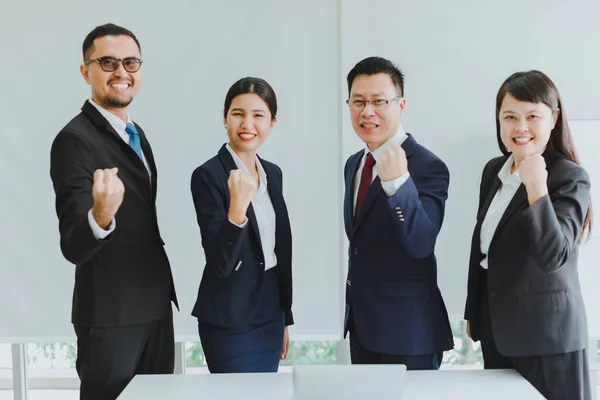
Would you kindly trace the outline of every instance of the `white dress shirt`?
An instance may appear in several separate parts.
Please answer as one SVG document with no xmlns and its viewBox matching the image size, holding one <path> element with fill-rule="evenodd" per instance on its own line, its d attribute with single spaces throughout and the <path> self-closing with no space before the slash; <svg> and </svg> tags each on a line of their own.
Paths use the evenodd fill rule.
<svg viewBox="0 0 600 400">
<path fill-rule="evenodd" d="M 480 264 L 482 268 L 488 269 L 488 259 L 487 257 L 492 239 L 500 221 L 509 204 L 513 198 L 522 183 L 518 169 L 512 175 L 510 171 L 514 161 L 512 153 L 498 174 L 498 176 L 501 181 L 501 185 L 494 197 L 487 212 L 482 224 L 480 236 L 480 247 L 481 253 L 485 256 Z"/>
<path fill-rule="evenodd" d="M 260 184 L 251 202 L 256 218 L 259 230 L 261 243 L 265 260 L 265 271 L 277 265 L 277 258 L 275 253 L 276 231 L 276 215 L 267 188 L 267 175 L 257 156 L 256 156 L 256 163 L 259 175 Z M 237 168 L 250 173 L 244 164 L 231 147 L 227 143 L 226 148 L 232 156 Z M 242 225 L 237 225 L 230 220 L 230 222 L 239 227 L 245 227 L 248 222 L 247 217 Z"/>
<path fill-rule="evenodd" d="M 374 151 L 371 152 L 376 162 L 378 161 L 386 147 L 390 146 L 392 144 L 397 144 L 401 145 L 408 137 L 401 125 L 400 125 L 397 133 L 381 146 Z M 410 175 L 408 171 L 405 174 L 399 177 L 394 180 L 385 182 L 381 181 L 382 187 L 387 197 L 393 196 L 402 185 L 409 179 Z M 359 167 L 354 179 L 353 188 L 353 208 L 355 211 L 358 193 L 362 172 L 366 158 L 370 151 L 367 146 L 366 147 Z M 377 168 L 377 163 L 373 166 L 372 181 L 378 176 Z"/>
<path fill-rule="evenodd" d="M 98 105 L 93 99 L 89 99 L 90 104 L 92 104 L 109 123 L 121 138 L 129 145 L 129 134 L 125 131 L 126 123 L 118 117 Z M 110 225 L 107 230 L 102 229 L 95 220 L 92 215 L 92 209 L 88 213 L 88 220 L 94 236 L 97 239 L 103 239 L 113 232 L 116 227 L 116 223 L 115 218 L 113 218 Z M 150 168 L 145 156 L 142 151 L 143 161 L 150 175 Z M 128 123 L 133 121 L 128 114 Z"/>
</svg>

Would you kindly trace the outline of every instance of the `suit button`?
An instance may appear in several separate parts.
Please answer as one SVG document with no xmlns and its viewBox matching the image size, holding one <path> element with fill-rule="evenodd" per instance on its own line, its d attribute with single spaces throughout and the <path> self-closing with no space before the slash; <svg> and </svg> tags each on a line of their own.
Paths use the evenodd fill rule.
<svg viewBox="0 0 600 400">
<path fill-rule="evenodd" d="M 353 248 L 353 253 L 354 255 L 358 255 L 359 253 L 359 252 L 358 248 Z"/>
<path fill-rule="evenodd" d="M 490 291 L 490 296 L 493 297 L 495 296 L 495 292 L 494 291 Z"/>
</svg>

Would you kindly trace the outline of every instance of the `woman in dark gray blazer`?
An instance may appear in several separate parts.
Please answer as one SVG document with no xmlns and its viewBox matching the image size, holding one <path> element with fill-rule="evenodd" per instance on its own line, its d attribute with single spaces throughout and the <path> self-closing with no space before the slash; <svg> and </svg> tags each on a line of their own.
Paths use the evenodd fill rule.
<svg viewBox="0 0 600 400">
<path fill-rule="evenodd" d="M 590 181 L 587 173 L 579 165 L 561 99 L 553 82 L 539 70 L 514 73 L 501 86 L 496 99 L 496 125 L 498 145 L 503 156 L 490 160 L 484 168 L 480 187 L 479 206 L 471 248 L 465 317 L 472 340 L 481 340 L 485 369 L 511 368 L 519 372 L 548 399 L 591 399 L 586 351 L 588 339 L 586 314 L 577 272 L 578 246 L 591 231 Z"/>
</svg>

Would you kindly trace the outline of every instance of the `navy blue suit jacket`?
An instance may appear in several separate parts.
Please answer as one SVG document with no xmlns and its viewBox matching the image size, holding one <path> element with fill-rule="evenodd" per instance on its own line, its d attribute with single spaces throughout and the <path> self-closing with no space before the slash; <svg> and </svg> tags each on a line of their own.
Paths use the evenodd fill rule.
<svg viewBox="0 0 600 400">
<path fill-rule="evenodd" d="M 252 204 L 248 208 L 247 214 L 248 222 L 243 229 L 230 222 L 227 216 L 230 200 L 227 181 L 231 170 L 237 169 L 233 158 L 224 145 L 215 156 L 194 171 L 191 180 L 191 190 L 201 233 L 206 263 L 192 315 L 203 321 L 217 326 L 229 328 L 241 328 L 248 324 L 253 317 L 258 306 L 259 291 L 265 270 L 263 253 L 258 225 Z M 276 216 L 276 238 L 275 251 L 277 259 L 277 269 L 280 285 L 280 301 L 285 313 L 285 325 L 294 324 L 291 310 L 292 300 L 292 251 L 291 230 L 287 210 L 282 192 L 282 172 L 278 166 L 260 158 L 268 180 L 267 188 Z"/>
<path fill-rule="evenodd" d="M 449 173 L 446 166 L 439 158 L 416 142 L 410 133 L 402 145 L 406 153 L 410 177 L 393 196 L 388 198 L 383 190 L 379 176 L 372 182 L 358 217 L 354 219 L 353 184 L 365 150 L 359 151 L 347 160 L 344 173 L 345 179 L 344 217 L 346 233 L 350 243 L 348 275 L 346 290 L 346 312 L 344 335 L 350 330 L 356 333 L 361 345 L 370 351 L 389 354 L 408 355 L 419 355 L 435 353 L 453 348 L 453 340 L 446 309 L 437 284 L 437 269 L 434 251 L 437 236 L 442 224 L 449 181 Z"/>
</svg>

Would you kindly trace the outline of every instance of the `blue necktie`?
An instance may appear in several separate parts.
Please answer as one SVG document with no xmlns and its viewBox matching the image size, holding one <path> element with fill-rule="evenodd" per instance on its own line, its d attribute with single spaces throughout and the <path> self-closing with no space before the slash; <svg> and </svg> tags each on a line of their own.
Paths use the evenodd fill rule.
<svg viewBox="0 0 600 400">
<path fill-rule="evenodd" d="M 129 143 L 130 147 L 134 150 L 142 161 L 143 163 L 143 159 L 140 140 L 139 135 L 133 123 L 130 122 L 126 124 L 126 126 L 125 131 L 129 134 L 130 138 Z"/>
</svg>

